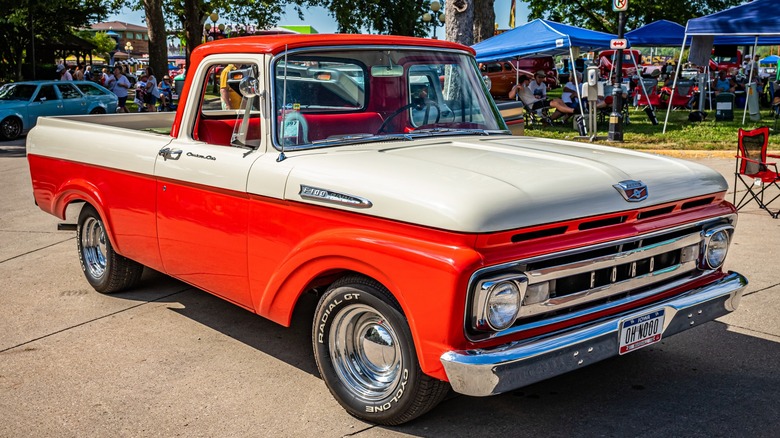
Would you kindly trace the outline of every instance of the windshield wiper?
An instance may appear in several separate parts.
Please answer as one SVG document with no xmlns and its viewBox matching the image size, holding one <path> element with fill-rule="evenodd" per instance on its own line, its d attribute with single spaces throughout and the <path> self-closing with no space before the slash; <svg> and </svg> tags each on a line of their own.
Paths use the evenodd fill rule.
<svg viewBox="0 0 780 438">
<path fill-rule="evenodd" d="M 325 139 L 312 141 L 311 144 L 317 146 L 343 144 L 351 144 L 365 142 L 371 142 L 394 141 L 402 140 L 407 141 L 414 140 L 410 134 L 385 134 L 381 135 L 371 134 L 349 134 L 345 135 L 334 136 Z"/>
<path fill-rule="evenodd" d="M 509 134 L 509 132 L 504 130 L 469 129 L 455 128 L 425 128 L 423 129 L 416 129 L 410 134 L 445 135 L 468 135 L 477 134 L 481 135 L 502 134 Z"/>
</svg>

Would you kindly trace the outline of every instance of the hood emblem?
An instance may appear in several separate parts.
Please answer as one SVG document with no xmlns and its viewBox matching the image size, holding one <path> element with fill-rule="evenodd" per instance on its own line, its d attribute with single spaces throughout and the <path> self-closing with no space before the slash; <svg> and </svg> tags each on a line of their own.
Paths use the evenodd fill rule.
<svg viewBox="0 0 780 438">
<path fill-rule="evenodd" d="M 299 195 L 304 199 L 314 200 L 324 202 L 343 205 L 355 208 L 368 208 L 372 207 L 372 203 L 367 199 L 352 195 L 336 192 L 329 190 L 305 185 L 301 185 L 300 188 Z"/>
<path fill-rule="evenodd" d="M 648 189 L 646 185 L 640 181 L 632 180 L 624 180 L 612 186 L 624 197 L 624 199 L 629 202 L 637 202 L 645 200 L 648 196 Z"/>
</svg>

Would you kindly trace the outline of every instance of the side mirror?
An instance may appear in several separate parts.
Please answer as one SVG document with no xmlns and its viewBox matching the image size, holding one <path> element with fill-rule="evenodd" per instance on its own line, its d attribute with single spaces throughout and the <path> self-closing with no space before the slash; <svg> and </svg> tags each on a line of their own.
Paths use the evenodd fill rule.
<svg viewBox="0 0 780 438">
<path fill-rule="evenodd" d="M 239 84 L 239 90 L 241 94 L 245 97 L 249 98 L 253 98 L 260 94 L 260 84 L 258 79 L 254 77 L 244 77 Z"/>
</svg>

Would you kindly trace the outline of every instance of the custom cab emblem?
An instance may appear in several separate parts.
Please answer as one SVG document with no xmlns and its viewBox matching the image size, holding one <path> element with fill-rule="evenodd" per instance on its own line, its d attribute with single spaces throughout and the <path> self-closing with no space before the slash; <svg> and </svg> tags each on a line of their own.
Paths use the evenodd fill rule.
<svg viewBox="0 0 780 438">
<path fill-rule="evenodd" d="M 648 197 L 648 189 L 646 185 L 640 181 L 630 180 L 624 180 L 612 186 L 624 197 L 625 201 L 634 202 L 638 202 L 644 200 Z"/>
<path fill-rule="evenodd" d="M 314 200 L 347 206 L 357 208 L 368 208 L 372 207 L 372 203 L 368 200 L 360 197 L 336 192 L 320 188 L 313 187 L 301 184 L 299 194 L 304 199 Z"/>
</svg>

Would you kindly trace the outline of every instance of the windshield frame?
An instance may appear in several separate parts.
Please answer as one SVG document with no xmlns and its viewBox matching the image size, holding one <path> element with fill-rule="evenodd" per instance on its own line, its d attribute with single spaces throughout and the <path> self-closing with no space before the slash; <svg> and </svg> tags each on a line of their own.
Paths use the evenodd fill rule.
<svg viewBox="0 0 780 438">
<path fill-rule="evenodd" d="M 493 99 L 490 95 L 474 56 L 468 51 L 454 49 L 413 45 L 405 46 L 375 45 L 338 45 L 336 46 L 316 46 L 292 49 L 280 52 L 272 57 L 268 65 L 269 89 L 269 97 L 268 101 L 271 144 L 277 151 L 292 151 L 354 145 L 361 143 L 357 139 L 346 136 L 344 141 L 314 141 L 308 144 L 296 145 L 281 145 L 279 139 L 279 124 L 276 116 L 277 80 L 275 72 L 278 63 L 285 60 L 286 56 L 296 55 L 308 52 L 345 52 L 365 50 L 382 50 L 430 52 L 437 52 L 457 56 L 465 56 L 479 83 L 484 94 L 487 106 L 486 111 L 493 115 L 499 127 L 499 132 L 511 135 Z M 422 132 L 417 134 L 413 133 L 403 134 L 378 134 L 371 137 L 364 137 L 363 142 L 410 140 L 417 137 L 431 137 L 430 133 Z M 485 130 L 464 129 L 451 131 L 451 135 L 483 135 L 496 134 L 496 130 Z M 365 90 L 367 103 L 370 96 L 371 90 Z M 370 72 L 364 77 L 370 82 Z"/>
</svg>

